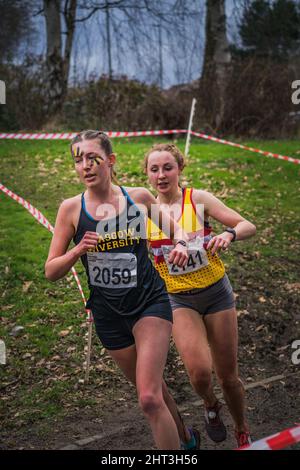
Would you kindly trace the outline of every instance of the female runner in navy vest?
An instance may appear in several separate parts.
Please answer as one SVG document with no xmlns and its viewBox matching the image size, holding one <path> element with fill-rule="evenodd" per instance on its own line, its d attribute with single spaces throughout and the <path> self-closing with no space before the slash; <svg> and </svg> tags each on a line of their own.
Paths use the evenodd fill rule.
<svg viewBox="0 0 300 470">
<path fill-rule="evenodd" d="M 160 211 L 151 211 L 157 204 L 150 192 L 143 188 L 125 188 L 113 183 L 113 168 L 116 158 L 112 150 L 111 143 L 105 133 L 94 131 L 83 131 L 71 141 L 71 150 L 77 174 L 86 188 L 85 192 L 64 201 L 58 211 L 54 233 L 45 267 L 46 278 L 55 281 L 65 276 L 80 257 L 87 272 L 90 294 L 86 307 L 92 310 L 96 330 L 101 342 L 129 380 L 136 385 L 139 403 L 151 427 L 155 443 L 159 449 L 180 449 L 180 440 L 189 448 L 196 448 L 198 433 L 185 427 L 163 380 L 163 372 L 167 356 L 172 326 L 172 312 L 164 284 L 149 259 L 146 239 L 145 218 L 156 213 L 156 221 L 169 224 L 171 237 L 175 246 L 170 255 L 170 261 L 179 266 L 185 265 L 187 260 L 186 235 L 175 221 Z M 72 239 L 76 246 L 67 250 Z"/>
</svg>

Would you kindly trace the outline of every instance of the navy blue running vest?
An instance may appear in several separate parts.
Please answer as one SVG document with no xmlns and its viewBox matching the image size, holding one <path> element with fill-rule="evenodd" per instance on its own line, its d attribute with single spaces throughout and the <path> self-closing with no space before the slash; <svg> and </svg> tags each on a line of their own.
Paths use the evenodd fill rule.
<svg viewBox="0 0 300 470">
<path fill-rule="evenodd" d="M 93 231 L 101 234 L 95 251 L 82 255 L 81 260 L 87 273 L 90 295 L 87 304 L 87 308 L 92 310 L 94 314 L 106 315 L 112 312 L 124 316 L 128 316 L 140 314 L 155 301 L 169 301 L 165 288 L 165 283 L 160 277 L 149 258 L 144 222 L 144 218 L 140 216 L 140 212 L 124 188 L 120 187 L 126 200 L 125 209 L 113 219 L 100 222 L 91 217 L 86 210 L 85 206 L 84 193 L 82 193 L 81 204 L 81 209 L 77 231 L 72 241 L 78 246 L 86 231 Z M 133 260 L 135 268 L 126 269 L 128 259 L 128 267 Z M 135 283 L 134 287 L 126 287 L 127 282 Z M 125 257 L 125 261 L 118 263 L 118 257 Z M 109 223 L 113 223 L 113 230 L 108 228 Z M 117 286 L 117 288 L 105 287 L 108 285 Z M 100 256 L 101 260 L 97 261 L 96 256 Z M 138 219 L 139 223 L 135 224 Z"/>
</svg>

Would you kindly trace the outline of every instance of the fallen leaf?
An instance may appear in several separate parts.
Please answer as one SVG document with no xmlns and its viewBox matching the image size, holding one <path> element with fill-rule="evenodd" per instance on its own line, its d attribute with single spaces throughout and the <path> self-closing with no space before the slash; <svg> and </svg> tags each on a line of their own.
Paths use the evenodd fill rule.
<svg viewBox="0 0 300 470">
<path fill-rule="evenodd" d="M 10 320 L 9 318 L 4 317 L 0 317 L 0 320 L 2 324 L 8 324 Z"/>
<path fill-rule="evenodd" d="M 266 325 L 262 325 L 258 326 L 255 330 L 257 332 L 261 331 L 264 327 Z"/>
<path fill-rule="evenodd" d="M 249 315 L 249 312 L 246 310 L 239 310 L 238 312 L 237 310 L 237 315 L 238 317 L 242 315 Z"/>
<path fill-rule="evenodd" d="M 283 346 L 276 348 L 277 351 L 283 351 L 291 347 L 289 346 L 291 345 L 287 345 Z"/>
<path fill-rule="evenodd" d="M 294 291 L 300 290 L 300 283 L 288 283 L 283 286 L 288 290 L 292 291 L 296 290 Z"/>
<path fill-rule="evenodd" d="M 24 331 L 24 327 L 22 326 L 16 325 L 16 327 L 15 325 L 9 334 L 11 336 L 17 337 L 17 336 L 21 335 Z"/>
<path fill-rule="evenodd" d="M 23 283 L 22 290 L 24 293 L 28 292 L 29 289 L 32 283 L 32 281 L 26 281 Z"/>
<path fill-rule="evenodd" d="M 261 297 L 260 296 L 258 300 L 260 301 L 258 302 L 264 303 L 268 301 L 262 296 Z"/>
<path fill-rule="evenodd" d="M 59 336 L 62 337 L 68 336 L 67 335 L 71 332 L 68 330 L 63 330 L 59 332 Z"/>
<path fill-rule="evenodd" d="M 1 309 L 3 311 L 9 310 L 15 306 L 13 305 L 5 305 L 7 306 L 2 306 Z"/>
<path fill-rule="evenodd" d="M 30 358 L 33 356 L 29 353 L 25 353 L 22 357 L 24 359 Z"/>
<path fill-rule="evenodd" d="M 36 366 L 40 367 L 41 366 L 45 363 L 46 359 L 45 361 L 45 358 L 43 358 L 38 362 L 37 362 Z"/>
</svg>

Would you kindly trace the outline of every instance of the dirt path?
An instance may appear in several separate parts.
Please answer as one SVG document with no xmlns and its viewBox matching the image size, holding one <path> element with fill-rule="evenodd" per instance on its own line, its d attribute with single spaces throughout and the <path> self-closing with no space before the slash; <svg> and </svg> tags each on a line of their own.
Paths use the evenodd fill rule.
<svg viewBox="0 0 300 470">
<path fill-rule="evenodd" d="M 292 342 L 300 338 L 299 283 L 287 282 L 284 277 L 260 279 L 257 272 L 253 273 L 248 270 L 242 271 L 243 277 L 242 287 L 235 289 L 238 298 L 239 354 L 240 375 L 246 387 L 247 415 L 253 440 L 257 440 L 291 427 L 300 422 L 300 366 L 292 363 Z M 19 424 L 11 411 L 18 410 L 7 406 L 0 435 L 0 449 L 61 449 L 66 447 L 76 449 L 117 450 L 146 450 L 154 448 L 149 428 L 138 407 L 135 390 L 113 366 L 110 358 L 92 354 L 93 379 L 81 390 L 74 388 L 74 393 L 60 398 L 66 415 L 55 419 L 41 418 L 35 415 L 23 424 Z M 223 408 L 223 414 L 228 433 L 227 441 L 217 446 L 206 437 L 203 420 L 203 405 L 192 389 L 182 363 L 173 345 L 171 346 L 165 373 L 165 379 L 186 423 L 195 426 L 200 430 L 202 440 L 201 449 L 231 449 L 235 447 L 232 422 L 225 405 Z M 73 396 L 93 399 L 93 404 L 75 408 Z M 7 402 L 14 403 L 13 386 L 5 389 Z M 100 371 L 95 369 L 98 364 L 103 366 Z M 220 388 L 215 384 L 216 393 L 220 393 Z M 296 444 L 296 448 L 300 449 L 300 444 Z"/>
<path fill-rule="evenodd" d="M 135 399 L 125 406 L 127 396 L 122 402 L 112 403 L 104 409 L 94 409 L 92 413 L 83 413 L 71 414 L 62 421 L 54 421 L 47 432 L 39 425 L 19 430 L 16 436 L 6 437 L 0 448 L 5 449 L 68 449 L 77 450 L 81 449 L 92 450 L 139 450 L 154 449 L 153 442 L 148 426 L 139 409 Z M 300 399 L 299 391 L 300 387 L 300 370 L 292 373 L 286 378 L 275 376 L 271 378 L 270 383 L 256 384 L 247 384 L 247 412 L 252 434 L 254 440 L 262 438 L 292 426 L 299 421 Z M 188 399 L 181 402 L 180 409 L 186 423 L 197 427 L 201 433 L 201 449 L 233 449 L 235 445 L 232 423 L 226 406 L 223 407 L 223 416 L 228 432 L 228 436 L 226 441 L 218 445 L 209 440 L 205 433 L 203 419 L 203 407 L 200 400 L 190 391 L 186 393 Z M 300 443 L 292 447 L 300 449 Z"/>
</svg>

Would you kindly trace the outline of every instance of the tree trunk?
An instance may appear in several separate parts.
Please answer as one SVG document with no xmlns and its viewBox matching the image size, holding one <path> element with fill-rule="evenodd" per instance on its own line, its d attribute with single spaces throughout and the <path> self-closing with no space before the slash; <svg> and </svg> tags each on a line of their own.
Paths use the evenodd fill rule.
<svg viewBox="0 0 300 470">
<path fill-rule="evenodd" d="M 49 114 L 54 114 L 60 111 L 62 107 L 67 91 L 68 80 L 70 67 L 70 60 L 72 49 L 75 26 L 77 0 L 65 0 L 63 13 L 66 27 L 66 37 L 64 55 L 62 51 L 62 38 L 61 15 L 61 0 L 44 0 L 44 14 L 46 23 L 47 41 L 47 53 L 46 66 L 47 70 L 46 85 L 46 90 L 48 97 L 48 110 Z"/>
<path fill-rule="evenodd" d="M 225 0 L 207 0 L 206 27 L 206 41 L 204 63 L 202 76 L 200 82 L 200 92 L 201 102 L 205 116 L 211 127 L 219 129 L 224 121 L 226 92 L 228 81 L 229 68 L 231 61 L 231 55 L 229 49 L 229 45 L 226 34 L 226 25 Z"/>
<path fill-rule="evenodd" d="M 106 19 L 106 35 L 107 45 L 108 65 L 108 73 L 109 79 L 113 79 L 112 61 L 112 57 L 111 40 L 110 21 L 110 12 L 108 2 L 107 0 L 106 1 L 105 15 Z"/>
<path fill-rule="evenodd" d="M 48 100 L 48 111 L 51 115 L 60 109 L 62 102 L 64 89 L 63 80 L 63 62 L 62 55 L 61 32 L 60 7 L 60 0 L 44 0 L 44 14 L 46 23 L 47 43 L 47 54 L 46 63 L 47 75 L 45 83 Z"/>
<path fill-rule="evenodd" d="M 64 89 L 63 92 L 63 96 L 65 96 L 67 92 L 68 81 L 70 69 L 70 61 L 73 43 L 73 40 L 75 28 L 76 13 L 77 5 L 77 0 L 71 0 L 70 3 L 66 0 L 65 5 L 64 15 L 66 27 L 66 41 L 65 46 L 63 70 L 64 74 L 63 79 L 63 85 Z"/>
</svg>

